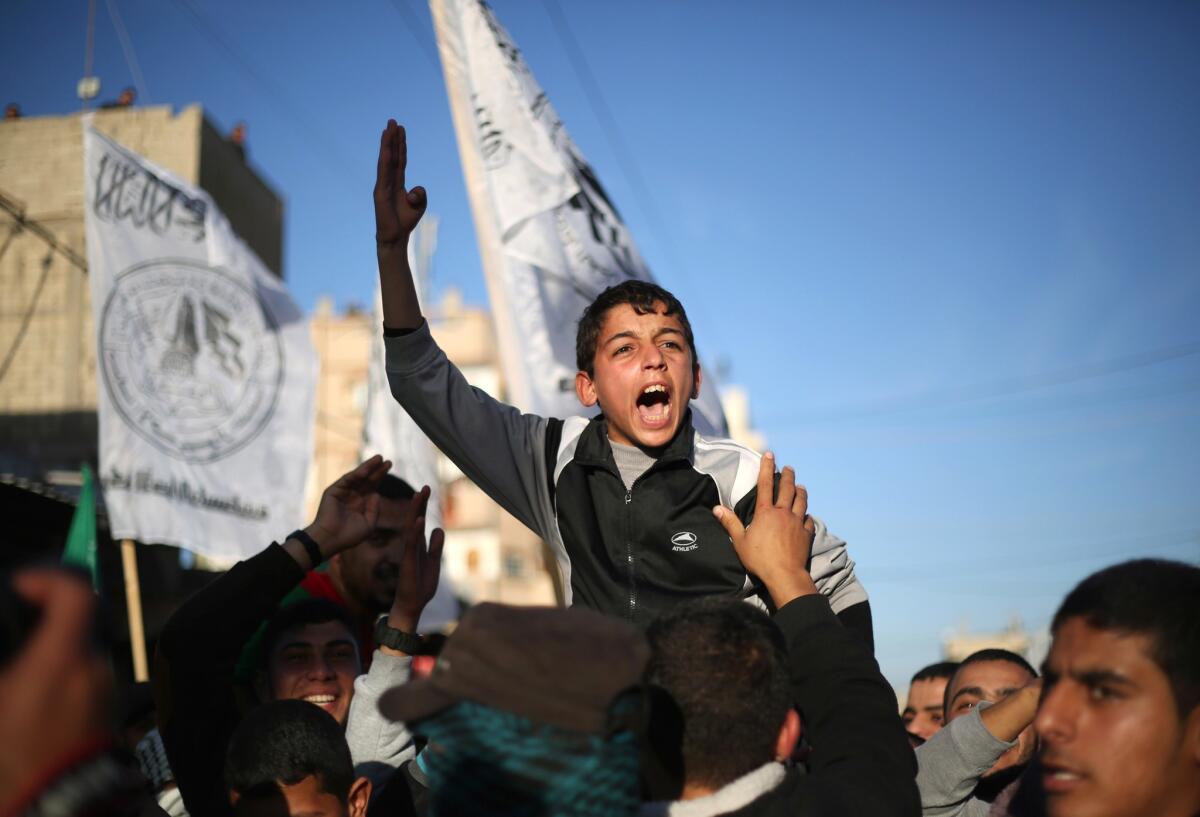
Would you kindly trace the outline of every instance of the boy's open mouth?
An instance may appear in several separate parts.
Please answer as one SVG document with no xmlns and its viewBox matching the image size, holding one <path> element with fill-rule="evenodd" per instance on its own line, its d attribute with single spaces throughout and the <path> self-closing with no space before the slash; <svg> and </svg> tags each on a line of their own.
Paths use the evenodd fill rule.
<svg viewBox="0 0 1200 817">
<path fill-rule="evenodd" d="M 638 396 L 636 402 L 637 409 L 644 424 L 651 426 L 660 426 L 666 424 L 670 418 L 671 399 L 668 387 L 663 384 L 652 384 L 645 387 Z"/>
</svg>

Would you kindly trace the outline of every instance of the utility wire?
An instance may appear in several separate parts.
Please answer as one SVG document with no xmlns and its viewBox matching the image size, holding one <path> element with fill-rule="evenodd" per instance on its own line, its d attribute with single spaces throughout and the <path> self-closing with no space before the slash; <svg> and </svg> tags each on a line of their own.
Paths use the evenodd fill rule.
<svg viewBox="0 0 1200 817">
<path fill-rule="evenodd" d="M 83 78 L 90 78 L 92 75 L 94 52 L 94 42 L 95 22 L 96 4 L 95 0 L 89 0 L 88 7 L 88 15 L 85 39 L 85 52 Z M 83 109 L 86 111 L 88 107 L 88 98 L 81 99 L 83 105 Z"/>
<path fill-rule="evenodd" d="M 23 315 L 17 332 L 4 359 L 0 364 L 0 383 L 4 379 L 21 345 L 28 330 L 52 265 L 53 253 L 48 251 L 42 262 L 42 270 L 29 304 Z"/>
<path fill-rule="evenodd" d="M 109 16 L 117 35 L 128 67 L 139 96 L 139 100 L 144 104 L 150 104 L 150 99 L 144 77 L 132 45 L 131 39 L 124 24 L 116 4 L 116 0 L 106 0 L 107 7 Z"/>
<path fill-rule="evenodd" d="M 238 68 L 260 86 L 272 103 L 305 131 L 314 141 L 312 148 L 316 151 L 315 144 L 320 144 L 325 154 L 322 158 L 332 160 L 342 172 L 333 174 L 358 196 L 361 192 L 348 181 L 356 176 L 353 166 L 341 152 L 340 148 L 319 128 L 313 124 L 303 110 L 282 87 L 257 70 L 254 66 L 238 49 L 233 46 L 209 20 L 200 13 L 191 0 L 175 0 L 176 4 L 181 7 L 189 14 L 201 33 L 230 57 Z"/>
<path fill-rule="evenodd" d="M 68 246 L 60 242 L 51 231 L 35 220 L 27 218 L 25 214 L 25 208 L 15 199 L 0 191 L 0 209 L 8 213 L 14 220 L 20 229 L 27 229 L 48 244 L 51 250 L 64 256 L 71 263 L 86 274 L 88 269 L 87 261 Z"/>
<path fill-rule="evenodd" d="M 848 420 L 869 418 L 930 409 L 939 409 L 960 404 L 1007 397 L 1087 380 L 1105 377 L 1195 355 L 1200 353 L 1200 341 L 1186 343 L 1137 353 L 1092 364 L 1083 364 L 1051 371 L 1011 377 L 991 382 L 937 389 L 906 397 L 825 410 L 807 415 L 799 415 L 795 412 L 768 412 L 756 418 L 757 422 L 787 420 L 818 422 L 825 420 Z"/>
<path fill-rule="evenodd" d="M 543 0 L 544 5 L 583 89 L 586 97 L 624 174 L 634 188 L 639 198 L 639 206 L 653 224 L 655 230 L 669 239 L 670 234 L 654 203 L 649 189 L 631 153 L 622 137 L 615 117 L 605 100 L 600 86 L 591 70 L 584 54 L 573 34 L 561 10 L 555 0 Z"/>
<path fill-rule="evenodd" d="M 670 229 L 655 205 L 654 198 L 621 134 L 616 118 L 607 104 L 600 85 L 590 67 L 584 54 L 556 0 L 543 0 L 544 6 L 584 91 L 587 100 L 623 173 L 638 198 L 638 206 L 645 215 L 667 255 L 674 274 L 689 279 L 688 266 L 682 263 Z M 693 311 L 700 313 L 708 325 L 708 330 L 719 336 L 723 335 L 721 322 L 711 319 L 703 299 L 692 301 L 700 307 Z"/>
<path fill-rule="evenodd" d="M 431 64 L 437 71 L 441 71 L 440 61 L 436 53 L 426 40 L 417 34 L 426 27 L 415 13 L 404 0 L 390 0 L 392 5 L 398 12 L 414 40 L 428 58 Z"/>
</svg>

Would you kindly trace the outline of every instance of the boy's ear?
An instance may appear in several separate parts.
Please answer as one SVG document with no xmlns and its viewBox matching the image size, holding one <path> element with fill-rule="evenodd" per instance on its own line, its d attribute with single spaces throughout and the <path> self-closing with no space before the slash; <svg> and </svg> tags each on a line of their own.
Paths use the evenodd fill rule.
<svg viewBox="0 0 1200 817">
<path fill-rule="evenodd" d="M 697 399 L 700 393 L 702 378 L 701 368 L 699 363 L 697 362 L 694 367 L 694 379 L 691 399 Z"/>
<path fill-rule="evenodd" d="M 575 380 L 575 388 L 578 400 L 586 407 L 590 407 L 596 405 L 598 398 L 593 380 L 585 371 L 578 371 Z"/>
<path fill-rule="evenodd" d="M 365 777 L 359 777 L 352 783 L 347 802 L 349 817 L 366 817 L 372 786 L 371 782 Z"/>
</svg>

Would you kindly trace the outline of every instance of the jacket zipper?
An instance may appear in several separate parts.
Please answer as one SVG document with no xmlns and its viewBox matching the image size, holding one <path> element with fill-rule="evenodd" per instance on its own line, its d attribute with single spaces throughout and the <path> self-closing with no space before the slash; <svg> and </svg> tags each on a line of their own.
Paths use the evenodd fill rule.
<svg viewBox="0 0 1200 817">
<path fill-rule="evenodd" d="M 629 599 L 629 617 L 632 622 L 636 609 L 637 597 L 635 575 L 635 558 L 633 550 L 632 512 L 630 506 L 632 499 L 632 485 L 626 492 L 624 501 L 626 506 L 626 530 L 628 583 Z"/>
</svg>

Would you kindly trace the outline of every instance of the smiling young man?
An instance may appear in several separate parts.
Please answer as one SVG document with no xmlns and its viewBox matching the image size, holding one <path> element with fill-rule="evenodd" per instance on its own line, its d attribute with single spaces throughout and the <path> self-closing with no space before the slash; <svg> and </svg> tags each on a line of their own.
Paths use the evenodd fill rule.
<svg viewBox="0 0 1200 817">
<path fill-rule="evenodd" d="M 1040 763 L 1048 817 L 1194 817 L 1200 813 L 1200 567 L 1160 560 L 1138 560 L 1110 567 L 1087 578 L 1066 597 L 1052 623 L 1053 643 L 1045 664 L 1045 689 L 1035 722 L 1042 744 Z"/>
<path fill-rule="evenodd" d="M 644 624 L 682 599 L 699 596 L 769 597 L 744 568 L 712 509 L 727 505 L 746 523 L 753 515 L 759 455 L 734 441 L 706 439 L 693 429 L 688 405 L 703 385 L 691 328 L 681 303 L 665 289 L 643 281 L 626 281 L 602 292 L 583 314 L 578 328 L 576 393 L 583 406 L 599 408 L 599 417 L 552 419 L 524 414 L 472 388 L 436 345 L 421 314 L 407 259 L 408 238 L 426 209 L 425 190 L 405 187 L 407 148 L 403 129 L 390 120 L 381 137 L 374 199 L 388 375 L 393 394 L 436 445 L 497 502 L 549 543 L 555 554 L 568 602 Z M 870 608 L 843 543 L 817 519 L 810 573 L 839 616 L 871 642 Z"/>
</svg>

